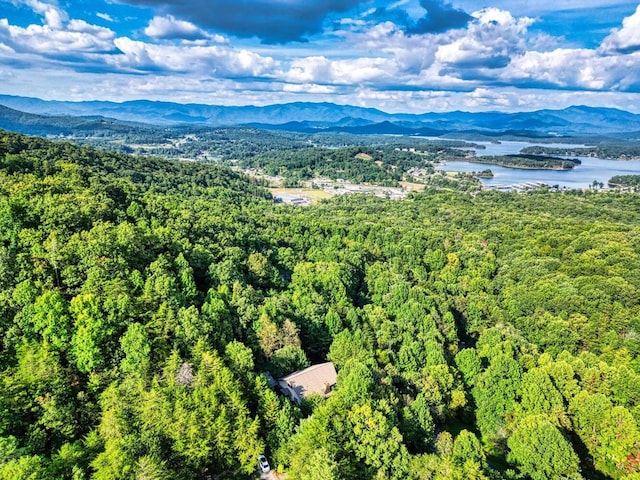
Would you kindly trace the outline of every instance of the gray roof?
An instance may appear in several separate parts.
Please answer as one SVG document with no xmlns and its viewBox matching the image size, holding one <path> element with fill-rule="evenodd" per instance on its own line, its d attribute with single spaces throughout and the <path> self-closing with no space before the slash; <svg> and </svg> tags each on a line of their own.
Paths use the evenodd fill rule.
<svg viewBox="0 0 640 480">
<path fill-rule="evenodd" d="M 320 364 L 314 365 L 306 369 L 294 372 L 278 380 L 284 382 L 294 390 L 300 398 L 302 398 L 312 393 L 323 395 L 327 394 L 327 388 L 336 384 L 337 374 L 333 362 L 328 362 Z"/>
</svg>

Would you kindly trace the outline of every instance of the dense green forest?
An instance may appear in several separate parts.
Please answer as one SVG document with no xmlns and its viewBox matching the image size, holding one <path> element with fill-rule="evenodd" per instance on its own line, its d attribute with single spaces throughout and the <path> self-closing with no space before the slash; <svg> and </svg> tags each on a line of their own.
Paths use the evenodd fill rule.
<svg viewBox="0 0 640 480">
<path fill-rule="evenodd" d="M 147 479 L 256 478 L 256 458 L 262 453 L 291 480 L 372 479 L 640 479 L 640 197 L 633 194 L 588 192 L 473 193 L 432 188 L 399 202 L 358 195 L 338 197 L 305 209 L 274 204 L 266 189 L 221 166 L 128 156 L 0 132 L 0 325 L 3 342 L 0 354 L 0 479 Z M 299 407 L 270 389 L 262 372 L 285 373 L 329 359 L 338 370 L 337 387 L 328 398 L 310 397 Z"/>
<path fill-rule="evenodd" d="M 533 146 L 525 147 L 520 153 L 543 155 L 562 155 L 573 156 L 594 157 L 606 159 L 619 159 L 623 160 L 640 159 L 640 142 L 636 141 L 626 141 L 623 143 L 608 143 L 594 146 L 574 147 L 559 147 Z"/>
<path fill-rule="evenodd" d="M 617 175 L 610 178 L 608 182 L 610 187 L 615 187 L 632 188 L 637 189 L 640 185 L 640 175 Z"/>
<path fill-rule="evenodd" d="M 445 139 L 426 140 L 419 137 L 401 137 L 382 135 L 355 135 L 343 133 L 319 133 L 311 134 L 295 132 L 266 130 L 246 127 L 209 128 L 193 126 L 179 126 L 164 128 L 147 125 L 112 124 L 105 121 L 91 122 L 99 127 L 95 130 L 79 128 L 74 124 L 68 125 L 68 130 L 74 133 L 67 138 L 75 143 L 108 150 L 147 155 L 153 155 L 176 159 L 196 159 L 204 161 L 222 162 L 230 165 L 240 162 L 249 167 L 254 163 L 277 162 L 282 160 L 279 154 L 292 155 L 298 150 L 325 149 L 337 149 L 347 147 L 384 149 L 388 152 L 400 150 L 406 153 L 409 149 L 433 154 L 439 152 L 457 156 L 461 153 L 453 148 L 484 148 L 484 146 L 459 140 Z M 301 161 L 308 162 L 303 153 Z"/>
<path fill-rule="evenodd" d="M 570 170 L 576 166 L 581 164 L 581 161 L 577 159 L 567 159 L 550 156 L 521 153 L 519 154 L 513 154 L 494 156 L 484 156 L 474 157 L 468 160 L 476 163 L 491 164 L 514 168 Z"/>
<path fill-rule="evenodd" d="M 326 148 L 312 147 L 301 149 L 281 150 L 255 155 L 246 156 L 234 163 L 245 169 L 250 168 L 258 169 L 268 175 L 285 177 L 290 184 L 296 184 L 302 181 L 320 177 L 334 180 L 341 179 L 357 183 L 369 183 L 386 186 L 397 186 L 411 169 L 422 169 L 425 173 L 434 174 L 433 162 L 444 156 L 461 157 L 462 152 L 437 144 L 424 144 L 417 148 L 388 145 L 377 147 L 356 146 L 337 148 Z"/>
</svg>

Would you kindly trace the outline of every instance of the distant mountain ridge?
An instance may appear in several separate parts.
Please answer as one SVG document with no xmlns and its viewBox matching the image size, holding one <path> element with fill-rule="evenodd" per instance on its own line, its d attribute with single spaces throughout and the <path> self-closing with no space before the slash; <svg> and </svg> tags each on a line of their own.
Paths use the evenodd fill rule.
<svg viewBox="0 0 640 480">
<path fill-rule="evenodd" d="M 0 128 L 7 130 L 26 134 L 42 136 L 53 135 L 90 135 L 100 132 L 107 132 L 121 134 L 131 133 L 143 129 L 148 130 L 150 125 L 112 119 L 100 116 L 40 115 L 16 110 L 0 104 Z"/>
<path fill-rule="evenodd" d="M 223 106 L 138 100 L 120 103 L 103 101 L 72 102 L 68 101 L 47 101 L 35 98 L 0 95 L 0 104 L 26 114 L 43 115 L 49 118 L 70 117 L 91 117 L 96 121 L 105 121 L 109 119 L 162 126 L 186 125 L 219 127 L 234 126 L 244 126 L 305 132 L 336 132 L 439 136 L 449 133 L 474 133 L 492 135 L 501 132 L 518 132 L 523 135 L 546 136 L 591 135 L 619 134 L 640 131 L 640 115 L 617 109 L 585 106 L 574 106 L 559 110 L 544 110 L 512 113 L 496 112 L 454 112 L 417 114 L 399 113 L 387 113 L 377 109 L 329 103 L 300 102 L 262 106 Z M 3 109 L 0 113 L 0 120 L 9 114 Z M 31 122 L 47 122 L 30 118 Z"/>
</svg>

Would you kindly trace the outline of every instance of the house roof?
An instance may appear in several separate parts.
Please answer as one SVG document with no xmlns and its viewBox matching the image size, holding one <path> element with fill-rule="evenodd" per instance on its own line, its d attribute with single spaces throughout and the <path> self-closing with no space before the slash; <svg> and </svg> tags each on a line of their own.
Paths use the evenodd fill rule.
<svg viewBox="0 0 640 480">
<path fill-rule="evenodd" d="M 287 384 L 292 389 L 294 389 L 300 398 L 304 397 L 312 393 L 316 393 L 322 395 L 326 395 L 327 386 L 331 386 L 336 383 L 337 375 L 334 364 L 330 362 L 314 365 L 303 370 L 297 371 L 279 379 Z"/>
</svg>

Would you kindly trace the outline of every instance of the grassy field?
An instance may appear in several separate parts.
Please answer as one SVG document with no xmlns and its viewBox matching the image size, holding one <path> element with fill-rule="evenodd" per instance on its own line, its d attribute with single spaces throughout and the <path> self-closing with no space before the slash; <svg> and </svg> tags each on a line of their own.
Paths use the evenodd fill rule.
<svg viewBox="0 0 640 480">
<path fill-rule="evenodd" d="M 333 195 L 322 190 L 309 188 L 270 188 L 268 189 L 274 196 L 282 194 L 289 195 L 293 195 L 309 199 L 313 203 L 317 202 L 322 199 L 331 198 Z"/>
<path fill-rule="evenodd" d="M 409 182 L 405 181 L 401 181 L 400 184 L 401 186 L 409 191 L 422 191 L 424 190 L 426 186 L 424 184 L 418 183 Z"/>
</svg>

